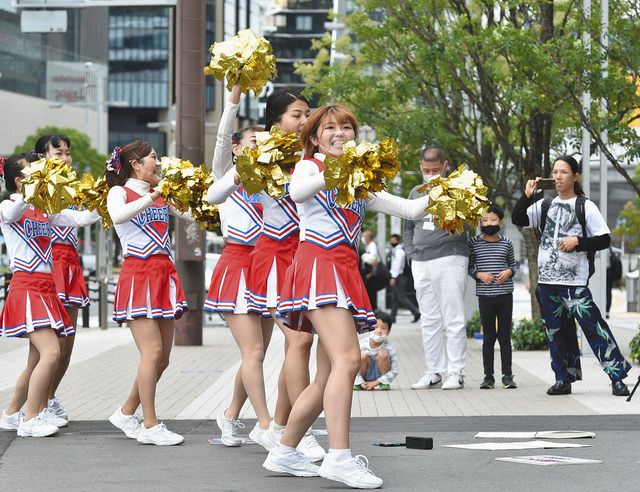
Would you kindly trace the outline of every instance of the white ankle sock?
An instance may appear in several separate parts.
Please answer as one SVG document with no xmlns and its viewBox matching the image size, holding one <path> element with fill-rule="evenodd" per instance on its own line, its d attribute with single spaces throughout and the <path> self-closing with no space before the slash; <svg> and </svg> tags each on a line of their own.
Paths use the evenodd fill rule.
<svg viewBox="0 0 640 492">
<path fill-rule="evenodd" d="M 327 456 L 337 462 L 343 462 L 348 461 L 352 458 L 351 449 L 329 449 L 329 452 Z"/>
<path fill-rule="evenodd" d="M 275 420 L 272 420 L 271 424 L 271 428 L 274 430 L 280 431 L 284 430 L 286 426 L 285 425 L 281 425 L 276 423 Z"/>
</svg>

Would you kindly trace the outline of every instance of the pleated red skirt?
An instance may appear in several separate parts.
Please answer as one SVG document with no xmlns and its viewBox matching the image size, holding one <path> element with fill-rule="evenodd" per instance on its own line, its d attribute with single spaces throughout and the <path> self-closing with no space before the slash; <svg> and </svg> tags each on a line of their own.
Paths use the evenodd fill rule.
<svg viewBox="0 0 640 492">
<path fill-rule="evenodd" d="M 55 283 L 57 294 L 60 299 L 65 306 L 84 307 L 90 305 L 90 299 L 82 268 L 80 264 L 78 252 L 73 246 L 66 244 L 52 243 L 53 270 L 53 278 Z"/>
<path fill-rule="evenodd" d="M 248 307 L 246 297 L 246 282 L 250 260 L 250 254 L 254 249 L 254 245 L 244 245 L 233 243 L 227 243 L 212 273 L 211 283 L 202 309 L 209 312 L 224 312 L 238 314 L 248 314 Z"/>
</svg>

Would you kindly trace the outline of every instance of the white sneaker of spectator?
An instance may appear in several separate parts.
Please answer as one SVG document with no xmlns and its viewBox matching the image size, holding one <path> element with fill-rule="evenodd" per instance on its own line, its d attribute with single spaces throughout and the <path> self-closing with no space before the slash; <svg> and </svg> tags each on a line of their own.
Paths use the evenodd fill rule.
<svg viewBox="0 0 640 492">
<path fill-rule="evenodd" d="M 226 446 L 235 447 L 242 445 L 242 439 L 238 434 L 240 429 L 245 427 L 243 423 L 236 419 L 230 419 L 225 416 L 223 411 L 216 417 L 216 422 L 221 432 L 221 443 Z"/>
<path fill-rule="evenodd" d="M 142 424 L 138 434 L 137 441 L 142 444 L 151 444 L 161 446 L 168 446 L 180 444 L 184 442 L 184 437 L 169 430 L 163 422 L 162 422 L 148 429 Z"/>
<path fill-rule="evenodd" d="M 428 389 L 432 388 L 436 386 L 442 382 L 442 377 L 438 374 L 425 374 L 416 382 L 411 385 L 411 389 Z"/>
<path fill-rule="evenodd" d="M 449 374 L 446 379 L 442 386 L 442 390 L 453 390 L 462 389 L 464 385 L 464 381 L 463 377 L 459 374 Z"/>
<path fill-rule="evenodd" d="M 343 483 L 353 488 L 371 489 L 380 488 L 383 484 L 383 480 L 373 474 L 369 467 L 369 460 L 364 456 L 358 455 L 345 460 L 337 460 L 331 455 L 334 453 L 328 453 L 325 458 L 318 471 L 319 476 L 331 480 Z"/>
</svg>

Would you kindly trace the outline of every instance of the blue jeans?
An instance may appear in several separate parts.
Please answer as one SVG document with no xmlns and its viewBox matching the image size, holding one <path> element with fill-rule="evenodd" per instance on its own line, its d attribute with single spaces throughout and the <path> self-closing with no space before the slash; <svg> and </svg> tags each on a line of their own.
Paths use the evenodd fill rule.
<svg viewBox="0 0 640 492">
<path fill-rule="evenodd" d="M 600 362 L 603 369 L 612 381 L 623 380 L 632 366 L 622 355 L 611 331 L 593 300 L 590 290 L 586 287 L 539 284 L 537 294 L 545 327 L 551 359 L 551 367 L 555 374 L 556 381 L 569 382 L 577 380 L 576 374 L 571 374 L 568 369 L 576 364 L 570 360 L 575 356 L 579 357 L 571 343 L 572 337 L 565 332 L 569 329 L 570 324 L 566 323 L 566 319 L 571 317 L 576 320 L 583 331 L 594 354 Z"/>
</svg>

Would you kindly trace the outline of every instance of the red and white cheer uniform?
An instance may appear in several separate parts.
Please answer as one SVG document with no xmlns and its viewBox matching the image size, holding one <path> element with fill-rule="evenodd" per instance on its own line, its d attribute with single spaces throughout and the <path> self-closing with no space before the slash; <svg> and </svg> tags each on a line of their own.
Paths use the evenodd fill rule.
<svg viewBox="0 0 640 492">
<path fill-rule="evenodd" d="M 9 292 L 0 316 L 0 336 L 19 337 L 40 328 L 51 328 L 57 331 L 59 336 L 69 336 L 75 333 L 70 319 L 57 295 L 52 273 L 51 225 L 81 227 L 91 223 L 93 219 L 92 213 L 87 211 L 80 212 L 67 210 L 51 215 L 42 212 L 25 203 L 21 194 L 17 193 L 0 203 L 0 227 L 5 238 L 13 276 L 9 286 Z"/>
<path fill-rule="evenodd" d="M 76 227 L 66 226 L 52 226 L 52 238 L 53 276 L 58 296 L 66 307 L 76 306 L 83 307 L 89 305 L 90 301 L 88 291 L 78 253 L 79 245 Z M 100 220 L 99 214 L 90 211 L 93 217 L 93 222 Z M 73 208 L 69 208 L 71 212 L 79 213 Z"/>
<path fill-rule="evenodd" d="M 118 323 L 139 318 L 150 318 L 177 319 L 188 309 L 185 295 L 173 263 L 169 232 L 169 214 L 184 217 L 189 215 L 182 214 L 167 206 L 162 198 L 152 199 L 150 186 L 147 182 L 131 178 L 122 187 L 116 186 L 110 189 L 107 199 L 107 208 L 121 243 L 124 258 L 114 297 L 114 308 L 113 319 Z"/>
<path fill-rule="evenodd" d="M 249 311 L 246 299 L 246 284 L 250 255 L 262 229 L 262 205 L 259 193 L 250 195 L 242 188 L 235 185 L 233 179 L 235 172 L 232 160 L 232 152 L 231 133 L 238 105 L 227 104 L 219 127 L 212 168 L 215 181 L 208 190 L 207 199 L 209 203 L 218 204 L 222 234 L 226 244 L 212 274 L 211 283 L 205 300 L 203 309 L 210 312 L 224 312 L 238 314 L 245 314 Z"/>
<path fill-rule="evenodd" d="M 410 200 L 394 196 L 386 192 L 370 194 L 368 199 L 355 201 L 345 209 L 335 206 L 336 190 L 324 190 L 324 154 L 317 154 L 312 158 L 306 158 L 296 165 L 290 186 L 291 198 L 296 202 L 300 221 L 300 243 L 284 280 L 284 287 L 278 307 L 278 313 L 291 328 L 307 331 L 311 329 L 309 323 L 304 323 L 303 311 L 316 309 L 329 305 L 351 310 L 359 332 L 372 330 L 376 322 L 365 287 L 359 272 L 357 248 L 362 222 L 367 209 L 414 220 L 425 215 L 428 197 Z"/>
</svg>

